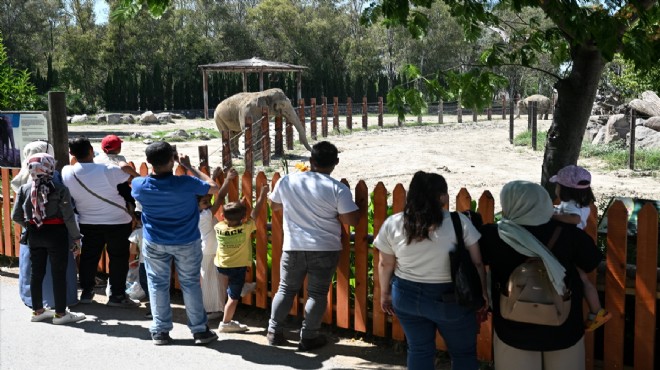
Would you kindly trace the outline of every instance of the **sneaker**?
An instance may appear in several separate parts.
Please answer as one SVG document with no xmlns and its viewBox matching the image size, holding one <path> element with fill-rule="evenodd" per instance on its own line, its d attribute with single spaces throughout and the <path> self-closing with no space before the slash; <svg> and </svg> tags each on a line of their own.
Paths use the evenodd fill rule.
<svg viewBox="0 0 660 370">
<path fill-rule="evenodd" d="M 320 335 L 314 338 L 302 338 L 299 343 L 298 348 L 299 351 L 308 351 L 316 349 L 322 347 L 327 344 L 327 340 L 325 336 Z"/>
<path fill-rule="evenodd" d="M 34 310 L 31 318 L 31 322 L 40 322 L 54 317 L 56 313 L 52 310 L 48 309 L 44 309 L 43 313 L 37 314 Z"/>
<path fill-rule="evenodd" d="M 93 302 L 94 292 L 92 291 L 83 291 L 81 294 L 80 298 L 79 303 L 84 304 L 89 304 Z"/>
<path fill-rule="evenodd" d="M 233 321 L 227 322 L 229 323 L 221 322 L 220 323 L 218 329 L 219 332 L 224 333 L 228 333 L 245 332 L 249 330 L 248 326 L 243 324 L 241 324 L 237 321 L 231 320 Z"/>
<path fill-rule="evenodd" d="M 161 332 L 157 333 L 151 333 L 152 341 L 155 345 L 164 345 L 171 344 L 172 342 L 172 338 L 170 337 L 168 332 Z"/>
<path fill-rule="evenodd" d="M 79 313 L 73 313 L 69 311 L 65 314 L 61 316 L 57 314 L 54 315 L 52 320 L 53 324 L 58 325 L 59 325 L 76 322 L 80 321 L 85 319 L 87 317 L 83 314 Z"/>
<path fill-rule="evenodd" d="M 281 332 L 277 333 L 268 331 L 266 336 L 268 341 L 269 345 L 274 346 L 282 346 L 287 344 L 288 342 L 285 338 L 283 333 Z"/>
<path fill-rule="evenodd" d="M 611 319 L 612 315 L 607 311 L 605 309 L 601 308 L 596 314 L 590 313 L 586 322 L 585 323 L 585 331 L 590 332 L 595 330 L 604 324 Z"/>
<path fill-rule="evenodd" d="M 256 288 L 256 282 L 247 282 L 243 285 L 241 293 L 241 297 L 243 297 L 253 292 Z"/>
<path fill-rule="evenodd" d="M 131 308 L 139 307 L 140 305 L 139 301 L 135 301 L 125 296 L 121 298 L 111 297 L 110 297 L 107 303 L 107 305 L 112 307 Z"/>
<path fill-rule="evenodd" d="M 193 334 L 194 342 L 194 344 L 198 345 L 202 345 L 210 343 L 217 340 L 218 338 L 217 334 L 216 334 L 207 327 L 206 331 Z"/>
<path fill-rule="evenodd" d="M 207 312 L 207 319 L 209 320 L 213 320 L 217 319 L 222 318 L 224 312 L 218 311 L 214 312 Z"/>
</svg>

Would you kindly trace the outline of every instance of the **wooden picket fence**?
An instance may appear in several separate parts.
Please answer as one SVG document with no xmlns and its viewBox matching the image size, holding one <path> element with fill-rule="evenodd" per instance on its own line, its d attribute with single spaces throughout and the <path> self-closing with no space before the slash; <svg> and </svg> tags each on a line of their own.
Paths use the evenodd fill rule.
<svg viewBox="0 0 660 370">
<path fill-rule="evenodd" d="M 654 370 L 659 364 L 655 351 L 656 346 L 658 287 L 658 211 L 649 203 L 638 213 L 638 232 L 636 244 L 637 263 L 635 280 L 631 281 L 626 276 L 627 233 L 628 213 L 622 202 L 616 200 L 608 210 L 606 267 L 604 284 L 599 287 L 605 294 L 604 306 L 614 316 L 604 327 L 603 359 L 594 360 L 595 344 L 593 332 L 585 334 L 587 369 L 600 369 L 611 370 L 624 368 L 624 330 L 631 327 L 634 334 L 634 370 Z M 342 251 L 335 281 L 328 294 L 328 306 L 323 319 L 324 323 L 357 332 L 404 341 L 404 333 L 396 317 L 388 317 L 379 309 L 380 293 L 378 278 L 378 253 L 374 253 L 371 242 L 385 220 L 390 205 L 394 213 L 403 211 L 407 191 L 398 183 L 391 192 L 380 182 L 371 192 L 363 181 L 359 181 L 353 189 L 355 200 L 360 209 L 360 223 L 351 230 L 346 224 L 342 230 Z M 268 210 L 264 206 L 257 218 L 255 263 L 246 280 L 258 283 L 255 294 L 243 298 L 243 303 L 266 309 L 279 285 L 279 266 L 282 253 L 283 225 L 281 211 L 271 212 L 269 229 Z M 9 184 L 10 176 L 18 171 L 3 168 L 1 172 L 2 186 L 2 232 L 0 254 L 15 257 L 19 254 L 18 235 L 21 229 L 12 223 L 9 215 L 12 207 Z M 269 180 L 262 171 L 253 180 L 252 173 L 246 172 L 230 186 L 228 201 L 239 201 L 239 194 L 253 200 L 257 198 L 254 190 L 268 184 L 273 187 L 281 177 L 278 172 Z M 477 340 L 478 356 L 481 361 L 492 361 L 492 317 L 481 324 Z M 490 192 L 486 191 L 477 199 L 478 209 L 485 223 L 494 223 L 496 205 Z M 470 210 L 472 197 L 463 187 L 456 196 L 456 211 Z M 626 295 L 634 295 L 634 322 L 625 321 Z M 596 239 L 597 210 L 593 205 L 591 215 L 586 231 Z M 289 313 L 302 316 L 305 297 L 303 291 Z M 369 234 L 368 204 L 372 192 L 373 235 Z M 138 168 L 142 176 L 150 171 L 143 162 Z M 438 334 L 437 347 L 443 351 L 447 348 Z M 105 259 L 98 267 L 107 272 L 107 263 Z M 269 242 L 270 246 L 272 269 L 268 264 Z M 186 172 L 178 166 L 175 174 L 180 175 Z M 222 183 L 223 174 L 219 171 L 217 182 Z M 589 277 L 596 283 L 596 271 Z M 209 173 L 209 167 L 200 166 L 204 172 Z M 220 209 L 217 217 L 222 217 Z M 355 283 L 351 287 L 351 278 Z"/>
</svg>

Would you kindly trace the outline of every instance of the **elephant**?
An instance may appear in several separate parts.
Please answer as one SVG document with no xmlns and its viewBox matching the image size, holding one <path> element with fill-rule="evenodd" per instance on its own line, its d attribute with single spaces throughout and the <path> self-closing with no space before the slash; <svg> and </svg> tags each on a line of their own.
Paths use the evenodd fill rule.
<svg viewBox="0 0 660 370">
<path fill-rule="evenodd" d="M 253 124 L 259 122 L 262 117 L 262 108 L 267 107 L 269 116 L 272 117 L 279 114 L 286 118 L 288 122 L 292 123 L 299 133 L 299 141 L 311 152 L 311 148 L 306 137 L 305 130 L 289 100 L 282 90 L 275 88 L 259 92 L 245 92 L 236 94 L 227 98 L 219 103 L 216 108 L 214 114 L 214 119 L 219 132 L 230 131 L 230 144 L 232 156 L 239 156 L 238 139 L 245 128 L 245 117 L 249 115 L 252 119 Z M 261 130 L 254 130 L 258 132 Z"/>
<path fill-rule="evenodd" d="M 553 113 L 553 108 L 551 99 L 545 96 L 536 94 L 538 95 L 532 95 L 526 98 L 519 101 L 516 106 L 517 114 L 514 118 L 519 118 L 521 114 L 528 114 L 528 107 L 530 107 L 532 102 L 537 102 L 537 112 L 539 115 L 538 119 L 542 119 L 544 113 L 547 120 L 548 114 Z"/>
</svg>

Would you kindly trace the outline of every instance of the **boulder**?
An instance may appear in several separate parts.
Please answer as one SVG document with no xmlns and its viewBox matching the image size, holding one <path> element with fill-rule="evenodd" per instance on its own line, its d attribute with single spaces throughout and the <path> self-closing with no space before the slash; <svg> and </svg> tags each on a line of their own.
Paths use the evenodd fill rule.
<svg viewBox="0 0 660 370">
<path fill-rule="evenodd" d="M 635 147 L 641 149 L 660 149 L 660 132 L 654 130 L 647 127 L 641 126 L 637 126 L 635 130 Z M 630 141 L 630 135 L 627 135 L 626 140 L 628 144 Z"/>
<path fill-rule="evenodd" d="M 97 124 L 106 124 L 107 122 L 107 117 L 104 115 L 100 115 L 98 116 L 97 117 Z"/>
<path fill-rule="evenodd" d="M 650 91 L 646 91 L 641 94 L 641 99 L 634 99 L 629 103 L 629 107 L 635 110 L 640 116 L 647 117 L 660 116 L 660 99 L 655 92 Z"/>
<path fill-rule="evenodd" d="M 122 122 L 129 124 L 133 124 L 135 123 L 135 119 L 133 115 L 129 114 L 125 114 L 127 115 L 123 115 L 121 119 L 122 119 Z"/>
<path fill-rule="evenodd" d="M 71 123 L 82 123 L 88 121 L 89 117 L 85 114 L 81 114 L 83 115 L 74 115 L 71 120 Z"/>
<path fill-rule="evenodd" d="M 160 114 L 156 114 L 156 116 L 158 120 L 158 122 L 162 124 L 167 123 L 174 123 L 174 121 L 171 113 L 158 113 Z"/>
<path fill-rule="evenodd" d="M 582 141 L 589 142 L 593 142 L 593 141 L 600 130 L 606 122 L 606 115 L 605 120 L 601 123 L 601 116 L 597 115 L 594 115 L 590 117 L 586 127 L 584 136 Z"/>
<path fill-rule="evenodd" d="M 107 124 L 111 125 L 120 124 L 121 122 L 122 116 L 121 114 L 113 113 L 111 114 L 106 114 Z"/>
<path fill-rule="evenodd" d="M 164 136 L 166 138 L 185 138 L 189 137 L 189 134 L 184 130 L 180 129 L 169 133 Z"/>
<path fill-rule="evenodd" d="M 653 116 L 655 117 L 651 117 L 644 122 L 644 126 L 648 128 L 652 129 L 656 131 L 660 131 L 660 116 Z"/>
<path fill-rule="evenodd" d="M 628 117 L 622 114 L 611 115 L 605 127 L 605 131 L 602 143 L 606 143 L 605 144 L 616 141 L 625 140 L 626 136 L 629 132 L 629 128 Z"/>
<path fill-rule="evenodd" d="M 159 121 L 155 114 L 151 111 L 145 111 L 140 117 L 140 121 L 144 124 L 152 124 L 159 123 Z"/>
</svg>

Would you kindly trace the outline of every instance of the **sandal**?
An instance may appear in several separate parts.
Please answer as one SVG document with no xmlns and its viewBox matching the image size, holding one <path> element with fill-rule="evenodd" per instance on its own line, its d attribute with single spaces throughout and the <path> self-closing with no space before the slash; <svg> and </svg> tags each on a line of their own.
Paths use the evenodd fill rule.
<svg viewBox="0 0 660 370">
<path fill-rule="evenodd" d="M 587 321 L 585 323 L 585 331 L 590 332 L 595 330 L 604 324 L 611 319 L 612 315 L 607 311 L 602 308 L 595 314 L 593 313 L 589 313 Z"/>
</svg>

